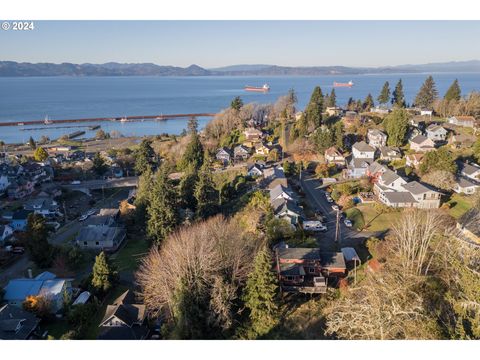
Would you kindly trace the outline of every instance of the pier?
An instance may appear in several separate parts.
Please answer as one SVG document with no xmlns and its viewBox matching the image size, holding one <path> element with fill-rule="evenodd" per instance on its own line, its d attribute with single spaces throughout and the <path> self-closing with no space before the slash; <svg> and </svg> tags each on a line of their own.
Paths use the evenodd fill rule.
<svg viewBox="0 0 480 360">
<path fill-rule="evenodd" d="M 45 120 L 18 121 L 12 122 L 1 122 L 0 126 L 19 126 L 40 125 L 44 125 L 47 127 L 53 124 L 68 123 L 91 122 L 102 122 L 106 121 L 131 122 L 147 120 L 158 120 L 160 121 L 172 119 L 178 119 L 196 117 L 212 117 L 216 115 L 215 113 L 192 113 L 194 114 L 189 114 L 147 115 L 132 116 L 114 117 L 89 118 L 71 119 L 50 119 L 49 124 L 45 124 Z"/>
</svg>

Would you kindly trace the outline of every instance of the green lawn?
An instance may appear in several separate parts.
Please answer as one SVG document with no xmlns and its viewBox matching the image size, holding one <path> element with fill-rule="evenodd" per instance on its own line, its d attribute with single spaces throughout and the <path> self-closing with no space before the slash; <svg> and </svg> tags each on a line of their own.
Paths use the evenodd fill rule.
<svg viewBox="0 0 480 360">
<path fill-rule="evenodd" d="M 345 211 L 347 219 L 351 220 L 353 224 L 353 228 L 358 230 L 362 230 L 365 225 L 365 221 L 362 212 L 358 209 L 354 207 L 350 208 Z"/>
<path fill-rule="evenodd" d="M 148 253 L 149 247 L 148 242 L 142 237 L 134 239 L 129 236 L 125 245 L 116 253 L 111 256 L 112 261 L 117 267 L 118 271 L 135 271 L 139 264 L 141 259 Z"/>
<path fill-rule="evenodd" d="M 449 210 L 448 211 L 450 215 L 456 219 L 460 218 L 460 217 L 468 211 L 472 206 L 472 202 L 471 198 L 466 197 L 468 196 L 458 194 L 454 194 L 451 198 L 447 203 L 451 206 Z"/>
<path fill-rule="evenodd" d="M 303 239 L 299 238 L 297 238 L 289 239 L 287 242 L 290 247 L 297 247 L 310 248 L 314 248 L 318 247 L 318 243 L 316 239 L 313 237 L 307 237 Z"/>
<path fill-rule="evenodd" d="M 357 206 L 357 209 L 361 211 L 365 224 L 365 230 L 370 231 L 383 231 L 387 230 L 391 228 L 392 224 L 398 216 L 399 213 L 397 211 L 393 211 L 388 213 L 383 213 L 379 214 L 374 208 L 373 204 L 361 204 Z"/>
</svg>

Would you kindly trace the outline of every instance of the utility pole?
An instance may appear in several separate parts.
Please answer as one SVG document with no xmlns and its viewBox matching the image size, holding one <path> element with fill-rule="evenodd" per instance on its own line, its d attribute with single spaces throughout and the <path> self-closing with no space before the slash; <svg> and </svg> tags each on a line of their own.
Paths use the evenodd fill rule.
<svg viewBox="0 0 480 360">
<path fill-rule="evenodd" d="M 340 233 L 340 210 L 337 210 L 336 213 L 336 227 L 335 238 L 335 242 L 338 246 L 339 237 Z"/>
</svg>

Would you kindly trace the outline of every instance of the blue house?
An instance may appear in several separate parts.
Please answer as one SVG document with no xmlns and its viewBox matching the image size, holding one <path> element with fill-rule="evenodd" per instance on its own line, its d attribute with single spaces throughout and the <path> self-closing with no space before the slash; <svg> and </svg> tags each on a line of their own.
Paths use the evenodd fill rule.
<svg viewBox="0 0 480 360">
<path fill-rule="evenodd" d="M 24 231 L 26 230 L 28 217 L 33 211 L 21 209 L 13 213 L 11 222 L 11 226 L 14 231 Z"/>
</svg>

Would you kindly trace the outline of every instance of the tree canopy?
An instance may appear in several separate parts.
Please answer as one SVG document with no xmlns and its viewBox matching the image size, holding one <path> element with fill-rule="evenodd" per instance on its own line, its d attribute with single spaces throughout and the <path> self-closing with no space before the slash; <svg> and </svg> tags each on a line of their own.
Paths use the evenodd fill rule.
<svg viewBox="0 0 480 360">
<path fill-rule="evenodd" d="M 242 100 L 240 96 L 236 96 L 232 101 L 230 105 L 231 108 L 237 111 L 240 111 L 243 106 L 244 105 Z"/>
<path fill-rule="evenodd" d="M 144 172 L 149 168 L 152 170 L 155 163 L 155 153 L 152 147 L 152 141 L 148 139 L 143 139 L 135 153 L 135 170 L 138 174 L 142 174 Z"/>
<path fill-rule="evenodd" d="M 26 240 L 27 238 L 26 246 L 31 256 L 31 259 L 41 268 L 49 267 L 52 263 L 53 259 L 54 248 L 48 241 L 48 237 L 50 230 L 44 217 L 38 214 L 30 214 L 28 217 L 26 231 Z"/>
<path fill-rule="evenodd" d="M 305 119 L 308 127 L 312 127 L 315 129 L 319 127 L 322 123 L 322 113 L 324 105 L 323 100 L 324 100 L 322 91 L 320 87 L 316 86 L 313 91 L 309 102 L 306 108 L 305 113 Z"/>
<path fill-rule="evenodd" d="M 434 101 L 438 98 L 438 92 L 434 80 L 432 76 L 428 76 L 417 94 L 415 100 L 415 106 L 425 109 L 432 109 Z"/>
<path fill-rule="evenodd" d="M 42 147 L 38 147 L 35 151 L 34 153 L 34 157 L 35 161 L 40 162 L 45 161 L 48 157 L 49 156 L 47 151 Z"/>
<path fill-rule="evenodd" d="M 444 96 L 444 99 L 448 101 L 459 101 L 461 98 L 461 91 L 458 79 L 455 79 L 446 92 Z"/>
<path fill-rule="evenodd" d="M 92 280 L 91 284 L 95 290 L 99 292 L 104 294 L 110 290 L 114 284 L 117 278 L 117 273 L 113 265 L 110 264 L 106 255 L 103 251 L 95 257 L 95 262 L 93 266 L 92 273 Z"/>
<path fill-rule="evenodd" d="M 406 107 L 405 97 L 404 95 L 402 79 L 399 79 L 392 94 L 392 103 L 395 107 L 404 108 Z"/>
<path fill-rule="evenodd" d="M 390 82 L 386 81 L 383 86 L 379 95 L 377 99 L 380 104 L 383 105 L 387 104 L 390 100 L 390 90 L 389 83 Z"/>
<path fill-rule="evenodd" d="M 397 108 L 393 110 L 390 114 L 385 117 L 383 124 L 385 130 L 388 136 L 387 140 L 388 146 L 400 146 L 404 144 L 405 139 L 408 129 L 408 114 L 406 110 Z"/>
</svg>

